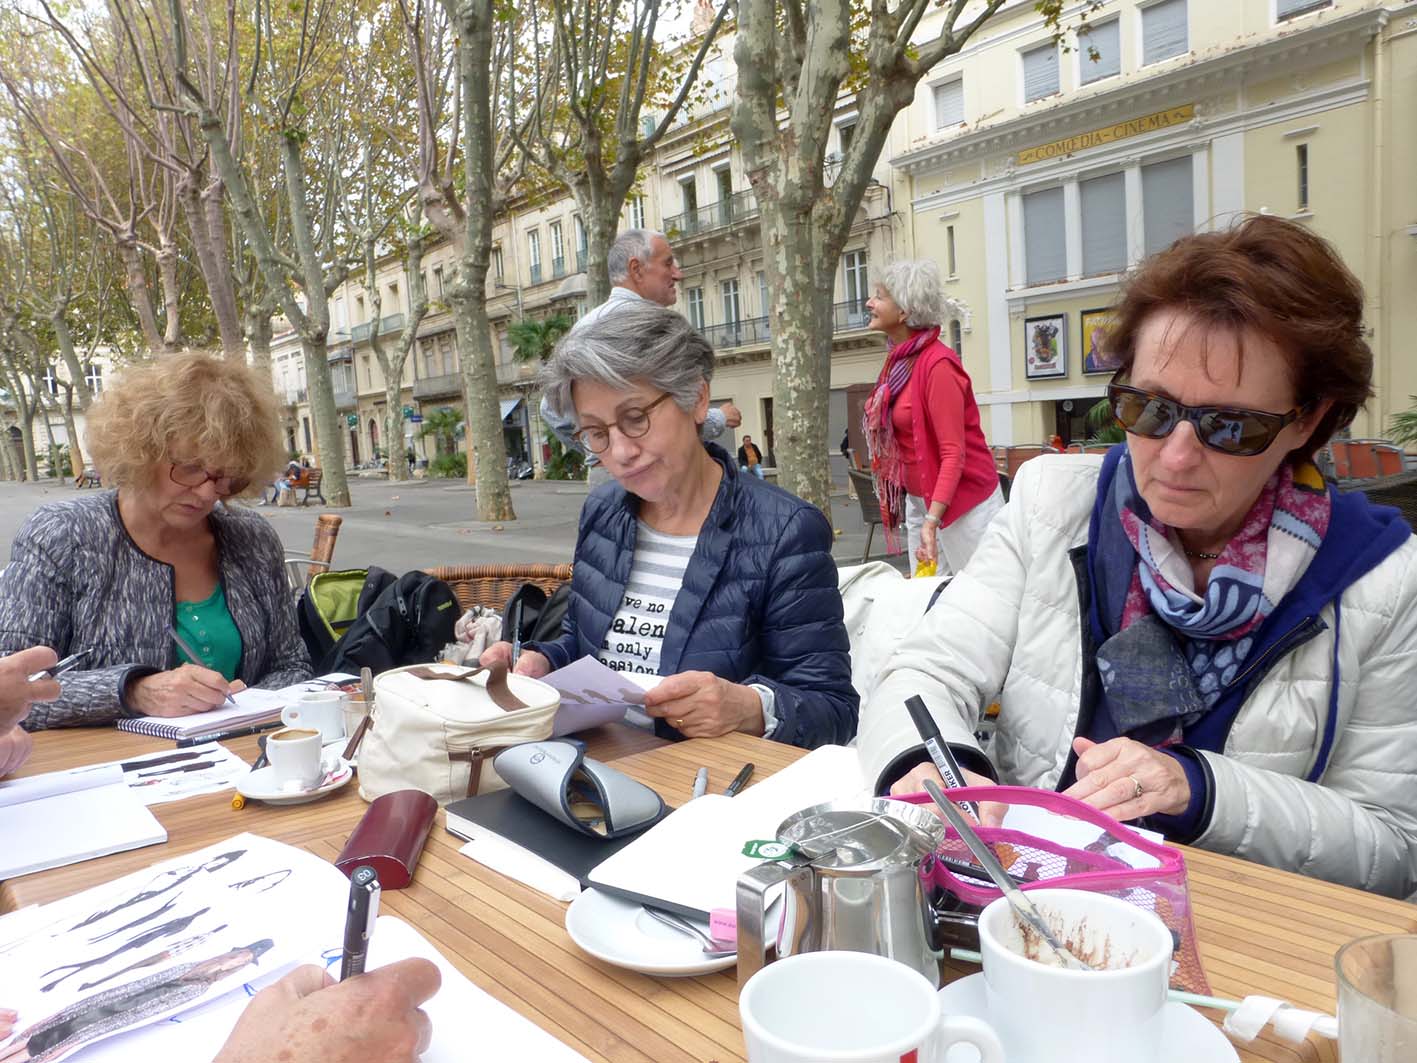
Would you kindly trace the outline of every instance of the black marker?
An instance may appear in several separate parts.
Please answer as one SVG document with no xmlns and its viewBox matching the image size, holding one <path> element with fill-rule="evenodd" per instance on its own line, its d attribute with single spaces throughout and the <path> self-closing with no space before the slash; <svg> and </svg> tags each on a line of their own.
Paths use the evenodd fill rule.
<svg viewBox="0 0 1417 1063">
<path fill-rule="evenodd" d="M 940 774 L 947 790 L 966 786 L 963 771 L 947 745 L 943 741 L 940 731 L 922 699 L 917 695 L 907 699 L 905 705 L 922 739 L 934 765 Z M 977 822 L 979 818 L 978 803 L 967 801 L 957 802 L 973 815 Z"/>
<path fill-rule="evenodd" d="M 60 674 L 76 666 L 80 660 L 89 654 L 90 650 L 84 649 L 71 654 L 60 660 L 52 667 L 38 671 L 26 677 L 28 682 L 35 682 L 44 678 L 55 678 Z"/>
<path fill-rule="evenodd" d="M 340 977 L 341 981 L 364 972 L 368 948 L 375 922 L 381 890 L 376 870 L 368 865 L 360 865 L 352 874 L 344 938 Z"/>
<path fill-rule="evenodd" d="M 187 748 L 256 734 L 282 726 L 282 721 L 277 720 L 221 732 L 217 732 L 197 737 L 184 738 L 177 741 L 175 748 Z"/>
<path fill-rule="evenodd" d="M 725 796 L 731 797 L 737 794 L 750 779 L 754 771 L 754 764 L 748 761 L 729 784 L 725 791 Z"/>
</svg>

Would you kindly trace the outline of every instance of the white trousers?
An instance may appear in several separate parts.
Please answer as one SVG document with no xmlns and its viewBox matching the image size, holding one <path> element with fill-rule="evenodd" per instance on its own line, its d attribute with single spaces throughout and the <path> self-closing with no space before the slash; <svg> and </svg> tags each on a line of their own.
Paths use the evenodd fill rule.
<svg viewBox="0 0 1417 1063">
<path fill-rule="evenodd" d="M 994 516 L 1004 505 L 1001 489 L 996 485 L 993 494 L 945 528 L 936 528 L 937 575 L 952 575 L 961 571 L 975 550 Z M 907 495 L 904 515 L 908 534 L 908 553 L 910 569 L 913 573 L 916 564 L 915 557 L 928 507 L 924 499 L 918 496 Z"/>
</svg>

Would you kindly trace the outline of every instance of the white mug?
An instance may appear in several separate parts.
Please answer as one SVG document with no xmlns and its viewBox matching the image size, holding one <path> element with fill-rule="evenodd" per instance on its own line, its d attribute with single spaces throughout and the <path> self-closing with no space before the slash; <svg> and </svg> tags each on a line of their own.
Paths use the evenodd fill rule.
<svg viewBox="0 0 1417 1063">
<path fill-rule="evenodd" d="M 1037 942 L 1028 947 L 1006 898 L 988 904 L 978 922 L 990 1019 L 1011 1060 L 1046 1060 L 1050 1063 L 1152 1063 L 1160 1057 L 1173 945 L 1172 933 L 1157 916 L 1118 898 L 1080 890 L 1046 889 L 1027 893 L 1051 928 L 1078 958 L 1099 969 L 1082 972 L 1028 959 L 1025 953 L 1038 954 Z"/>
<path fill-rule="evenodd" d="M 312 728 L 286 728 L 274 732 L 267 738 L 265 750 L 273 771 L 276 788 L 287 791 L 300 791 L 313 789 L 322 778 L 322 741 L 320 732 Z"/>
<path fill-rule="evenodd" d="M 943 1063 L 950 1048 L 957 1043 L 973 1044 L 982 1063 L 1005 1063 L 1000 1041 L 985 1023 L 973 1018 L 943 1015 L 937 991 L 920 973 L 897 961 L 865 952 L 824 951 L 798 954 L 767 965 L 750 978 L 740 993 L 739 1008 L 750 1063 Z"/>
<path fill-rule="evenodd" d="M 313 728 L 320 732 L 323 742 L 328 743 L 339 741 L 345 737 L 344 711 L 347 703 L 347 695 L 336 691 L 316 691 L 304 693 L 299 700 L 285 706 L 281 714 L 282 723 L 288 727 Z"/>
</svg>

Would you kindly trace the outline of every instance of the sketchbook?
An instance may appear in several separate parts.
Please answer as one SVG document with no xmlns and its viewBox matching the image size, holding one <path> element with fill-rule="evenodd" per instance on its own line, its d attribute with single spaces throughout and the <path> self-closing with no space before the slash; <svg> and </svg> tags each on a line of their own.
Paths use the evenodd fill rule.
<svg viewBox="0 0 1417 1063">
<path fill-rule="evenodd" d="M 0 872 L 2 880 L 167 841 L 167 832 L 125 781 L 120 765 L 110 765 L 98 770 L 58 773 L 5 783 L 0 791 Z"/>
<path fill-rule="evenodd" d="M 331 673 L 306 682 L 274 690 L 247 688 L 232 695 L 232 702 L 208 711 L 180 717 L 163 717 L 147 716 L 119 720 L 116 725 L 120 730 L 155 737 L 175 740 L 199 738 L 245 727 L 279 723 L 283 708 L 307 692 L 326 690 L 338 684 L 358 680 L 354 676 L 343 673 Z"/>
</svg>

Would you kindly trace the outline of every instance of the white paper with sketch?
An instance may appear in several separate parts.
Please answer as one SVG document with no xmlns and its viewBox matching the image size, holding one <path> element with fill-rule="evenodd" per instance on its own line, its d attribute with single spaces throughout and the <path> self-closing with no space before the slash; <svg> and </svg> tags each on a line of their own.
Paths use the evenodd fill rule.
<svg viewBox="0 0 1417 1063">
<path fill-rule="evenodd" d="M 236 781 L 251 771 L 251 765 L 225 747 L 215 742 L 211 742 L 177 751 L 167 750 L 132 758 L 122 762 L 124 781 L 131 791 L 147 806 L 204 794 L 233 789 Z"/>
<path fill-rule="evenodd" d="M 585 656 L 543 677 L 542 681 L 556 688 L 561 693 L 561 703 L 553 722 L 553 738 L 571 734 L 623 718 L 627 709 L 644 705 L 644 693 L 659 683 L 661 677 L 617 672 L 607 667 L 594 657 Z"/>
<path fill-rule="evenodd" d="M 7 943 L 0 955 L 5 1005 L 20 1012 L 13 1036 L 0 1042 L 0 1059 L 16 1042 L 24 1042 L 33 1063 L 54 1063 L 86 1045 L 117 1032 L 156 1021 L 238 987 L 258 973 L 283 969 L 319 950 L 322 943 L 342 933 L 347 881 L 334 866 L 300 849 L 244 833 L 195 853 L 188 853 L 28 913 L 25 936 Z"/>
<path fill-rule="evenodd" d="M 534 1060 L 538 1063 L 586 1063 L 585 1058 L 471 982 L 416 930 L 397 918 L 382 915 L 377 921 L 368 954 L 369 970 L 412 956 L 424 957 L 437 965 L 443 978 L 439 991 L 422 1006 L 432 1025 L 432 1040 L 420 1063 L 465 1063 L 475 1043 L 477 1059 L 489 1061 Z M 196 1009 L 104 1042 L 73 1056 L 74 1063 L 126 1063 L 133 1060 L 210 1060 L 221 1047 L 248 1002 L 250 994 L 277 979 L 273 973 Z M 310 962 L 325 962 L 336 977 L 341 945 L 333 938 L 322 954 L 312 954 Z"/>
<path fill-rule="evenodd" d="M 778 824 L 799 810 L 832 800 L 867 799 L 857 752 L 849 746 L 823 746 L 732 798 L 713 793 L 688 802 L 588 873 L 590 884 L 617 892 L 653 898 L 707 915 L 715 908 L 734 908 L 737 878 L 761 861 L 741 854 L 746 841 L 775 838 Z"/>
</svg>

